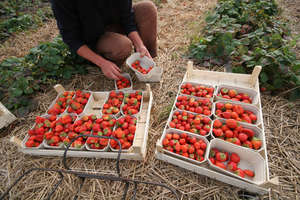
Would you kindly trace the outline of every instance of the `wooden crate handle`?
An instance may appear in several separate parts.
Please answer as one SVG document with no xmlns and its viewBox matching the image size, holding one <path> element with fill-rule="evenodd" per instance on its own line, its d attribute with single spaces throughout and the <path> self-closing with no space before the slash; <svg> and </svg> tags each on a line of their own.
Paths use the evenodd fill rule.
<svg viewBox="0 0 300 200">
<path fill-rule="evenodd" d="M 193 71 L 193 62 L 192 61 L 188 61 L 187 66 L 187 78 L 188 80 L 191 76 Z"/>
<path fill-rule="evenodd" d="M 58 84 L 54 86 L 54 88 L 58 94 L 62 93 L 66 91 L 64 87 L 60 84 Z"/>
<path fill-rule="evenodd" d="M 10 138 L 10 142 L 14 143 L 16 146 L 21 147 L 22 145 L 22 141 L 18 138 L 15 136 L 14 136 Z"/>
<path fill-rule="evenodd" d="M 259 77 L 260 71 L 261 73 L 262 67 L 260 66 L 255 66 L 255 67 L 251 75 L 250 80 L 250 86 L 253 88 L 255 88 L 256 83 Z"/>
</svg>

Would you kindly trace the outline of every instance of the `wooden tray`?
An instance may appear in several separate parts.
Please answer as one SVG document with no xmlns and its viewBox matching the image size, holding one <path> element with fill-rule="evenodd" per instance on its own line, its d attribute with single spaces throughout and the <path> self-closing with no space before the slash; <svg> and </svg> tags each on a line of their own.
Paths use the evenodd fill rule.
<svg viewBox="0 0 300 200">
<path fill-rule="evenodd" d="M 146 155 L 148 134 L 150 115 L 153 98 L 152 92 L 149 84 L 147 84 L 147 90 L 143 92 L 142 109 L 137 117 L 137 126 L 134 140 L 133 145 L 129 148 L 127 152 L 121 152 L 121 159 L 136 160 L 144 160 Z M 101 112 L 102 106 L 109 95 L 109 91 L 105 92 L 92 92 L 91 98 L 87 104 L 85 109 L 84 114 L 88 115 L 93 114 L 99 115 Z M 17 143 L 20 151 L 26 154 L 37 156 L 63 156 L 64 152 L 64 149 L 58 149 L 60 150 L 52 149 L 48 149 L 42 148 L 38 149 L 24 148 L 20 139 L 13 137 L 10 141 Z M 116 159 L 118 154 L 117 152 L 107 151 L 109 152 L 95 152 L 84 150 L 69 150 L 67 154 L 68 157 L 86 157 L 103 158 L 107 158 Z M 57 85 L 54 87 L 58 94 L 65 90 L 61 85 Z"/>
<path fill-rule="evenodd" d="M 161 144 L 158 139 L 156 146 L 156 158 L 161 160 L 186 169 L 194 172 L 226 183 L 246 190 L 252 192 L 260 194 L 264 194 L 269 192 L 269 187 L 278 185 L 278 177 L 273 178 L 275 179 L 270 180 L 269 173 L 268 161 L 265 137 L 260 95 L 259 84 L 258 76 L 261 70 L 260 66 L 255 67 L 253 73 L 249 75 L 247 74 L 238 74 L 232 73 L 220 72 L 197 70 L 193 70 L 193 63 L 189 60 L 187 67 L 187 71 L 183 79 L 183 82 L 192 82 L 202 84 L 212 85 L 216 86 L 221 85 L 227 85 L 236 86 L 248 89 L 251 89 L 256 91 L 258 95 L 257 102 L 255 105 L 259 110 L 259 116 L 261 120 L 260 128 L 262 129 L 264 139 L 263 144 L 264 149 L 259 152 L 265 161 L 266 178 L 264 183 L 260 185 L 253 184 L 234 177 L 230 176 L 208 167 L 208 162 L 204 165 L 200 166 L 179 158 L 171 156 L 165 153 Z M 218 99 L 214 96 L 214 102 Z"/>
</svg>

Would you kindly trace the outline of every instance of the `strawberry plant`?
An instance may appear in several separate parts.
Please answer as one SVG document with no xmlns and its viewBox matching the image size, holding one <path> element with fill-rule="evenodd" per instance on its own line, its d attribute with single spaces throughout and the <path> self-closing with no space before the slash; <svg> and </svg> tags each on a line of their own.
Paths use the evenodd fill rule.
<svg viewBox="0 0 300 200">
<path fill-rule="evenodd" d="M 231 65 L 233 73 L 251 73 L 256 64 L 262 66 L 262 71 L 260 75 L 260 82 L 263 87 L 275 92 L 288 88 L 295 87 L 289 94 L 290 99 L 295 99 L 300 98 L 300 88 L 296 89 L 300 84 L 299 75 L 300 77 L 300 61 L 296 57 L 292 49 L 296 45 L 296 40 L 291 41 L 287 39 L 291 36 L 286 24 L 280 19 L 280 10 L 274 0 L 251 0 L 247 1 L 233 0 L 220 0 L 214 12 L 210 13 L 206 19 L 207 25 L 203 32 L 203 36 L 195 39 L 190 46 L 190 55 L 201 62 L 219 65 Z"/>
<path fill-rule="evenodd" d="M 73 74 L 82 74 L 86 72 L 85 67 L 82 67 L 83 60 L 74 54 L 71 53 L 60 37 L 51 42 L 44 43 L 30 50 L 29 54 L 22 58 L 11 57 L 6 59 L 0 63 L 0 101 L 4 103 L 6 107 L 18 115 L 23 115 L 29 111 L 31 105 L 34 105 L 33 101 L 34 93 L 41 90 L 42 85 L 51 85 L 62 79 L 70 79 Z"/>
</svg>

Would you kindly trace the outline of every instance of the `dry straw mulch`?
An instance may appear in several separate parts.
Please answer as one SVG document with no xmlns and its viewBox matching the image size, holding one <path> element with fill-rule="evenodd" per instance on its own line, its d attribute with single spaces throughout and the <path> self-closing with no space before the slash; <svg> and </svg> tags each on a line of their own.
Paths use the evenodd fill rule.
<svg viewBox="0 0 300 200">
<path fill-rule="evenodd" d="M 199 29 L 203 22 L 205 12 L 211 9 L 215 6 L 216 1 L 202 0 L 203 1 L 193 0 L 188 1 L 172 0 L 167 4 L 163 4 L 159 11 L 159 56 L 155 60 L 159 66 L 164 67 L 163 82 L 151 85 L 154 95 L 154 101 L 150 124 L 147 156 L 145 162 L 131 161 L 121 161 L 120 165 L 123 176 L 148 181 L 165 183 L 174 188 L 182 194 L 181 199 L 239 199 L 238 195 L 239 189 L 166 163 L 154 158 L 155 143 L 159 139 L 168 116 L 168 110 L 174 100 L 179 85 L 185 72 L 186 60 L 183 56 L 190 39 Z M 263 95 L 262 100 L 268 152 L 270 172 L 271 177 L 279 176 L 281 183 L 280 187 L 273 189 L 271 193 L 258 198 L 265 199 L 294 199 L 299 198 L 300 188 L 300 155 L 300 139 L 298 135 L 300 123 L 300 103 L 290 103 L 282 98 Z M 32 126 L 35 116 L 43 114 L 54 98 L 56 94 L 53 89 L 49 88 L 48 92 L 41 94 L 37 97 L 39 104 L 36 111 L 25 118 L 19 118 L 18 122 L 1 134 L 11 133 L 0 140 L 0 194 L 23 172 L 32 167 L 63 169 L 61 158 L 47 158 L 33 157 L 19 153 L 16 147 L 8 141 L 11 136 L 24 137 L 28 129 Z M 20 183 L 10 194 L 10 199 L 43 199 L 54 184 L 58 179 L 58 174 L 43 172 L 34 172 Z M 78 199 L 121 199 L 124 185 L 116 182 L 93 180 L 86 180 Z M 113 89 L 113 81 L 107 80 L 96 67 L 91 67 L 87 76 L 77 76 L 71 81 L 63 83 L 67 89 L 109 90 Z M 72 168 L 83 169 L 91 169 L 102 172 L 111 173 L 115 166 L 115 161 L 104 159 L 69 158 L 68 162 Z M 53 199 L 71 199 L 79 187 L 79 179 L 67 174 L 63 183 L 54 194 Z M 170 192 L 162 188 L 139 185 L 137 199 L 174 199 Z M 36 37 L 42 39 L 50 35 L 47 25 L 38 31 L 39 35 L 32 34 L 24 37 L 20 40 L 26 42 L 28 38 Z M 134 81 L 135 88 L 143 89 L 145 85 Z M 53 32 L 57 33 L 51 22 L 49 26 Z M 15 55 L 22 55 L 27 52 L 16 51 Z M 20 44 L 14 48 L 22 49 L 24 45 Z M 129 187 L 129 193 L 133 192 L 133 187 Z M 0 52 L 3 56 L 2 48 Z"/>
</svg>

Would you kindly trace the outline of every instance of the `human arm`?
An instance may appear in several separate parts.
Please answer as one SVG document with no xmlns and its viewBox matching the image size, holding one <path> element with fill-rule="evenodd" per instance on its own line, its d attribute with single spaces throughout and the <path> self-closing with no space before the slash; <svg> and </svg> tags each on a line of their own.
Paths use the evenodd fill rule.
<svg viewBox="0 0 300 200">
<path fill-rule="evenodd" d="M 105 76 L 112 79 L 119 80 L 121 76 L 119 67 L 112 62 L 108 60 L 97 54 L 93 51 L 86 45 L 82 45 L 77 51 L 77 54 L 90 61 L 99 67 L 100 67 Z"/>
</svg>

